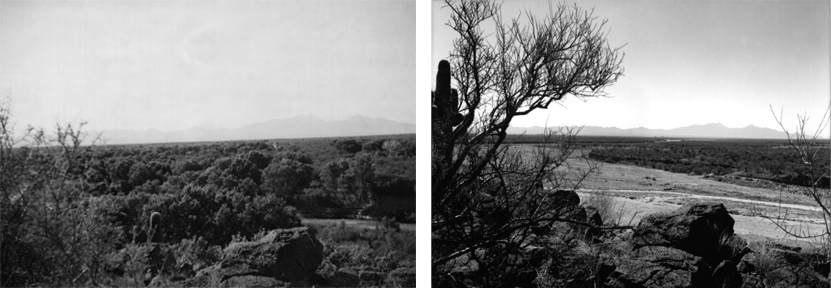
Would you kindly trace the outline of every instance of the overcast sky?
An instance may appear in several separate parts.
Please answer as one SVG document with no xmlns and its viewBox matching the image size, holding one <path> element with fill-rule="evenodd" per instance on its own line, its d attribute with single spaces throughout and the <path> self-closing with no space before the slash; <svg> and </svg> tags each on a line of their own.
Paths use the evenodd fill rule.
<svg viewBox="0 0 831 288">
<path fill-rule="evenodd" d="M 549 110 L 514 119 L 513 126 L 537 126 L 550 125 L 585 125 L 626 128 L 644 127 L 665 129 L 718 122 L 734 128 L 750 125 L 777 128 L 769 108 L 784 109 L 788 127 L 796 124 L 796 113 L 807 113 L 817 123 L 831 100 L 831 82 L 829 56 L 829 1 L 575 1 L 580 7 L 594 10 L 594 15 L 607 20 L 608 41 L 613 46 L 623 45 L 625 76 L 609 89 L 610 98 L 589 99 L 586 103 L 572 97 L 563 101 L 564 107 L 553 105 Z M 442 2 L 433 2 L 433 74 L 438 62 L 449 54 L 454 33 L 446 24 L 450 12 Z M 517 16 L 522 8 L 541 13 L 548 10 L 548 1 L 508 1 L 502 6 L 506 19 Z"/>
<path fill-rule="evenodd" d="M 415 1 L 64 1 L 0 1 L 0 98 L 11 98 L 13 116 L 19 126 L 32 125 L 50 128 L 56 122 L 87 120 L 89 129 L 156 129 L 167 131 L 196 126 L 206 128 L 234 128 L 254 123 L 310 113 L 326 120 L 340 120 L 356 115 L 381 117 L 400 122 L 415 123 Z"/>
</svg>

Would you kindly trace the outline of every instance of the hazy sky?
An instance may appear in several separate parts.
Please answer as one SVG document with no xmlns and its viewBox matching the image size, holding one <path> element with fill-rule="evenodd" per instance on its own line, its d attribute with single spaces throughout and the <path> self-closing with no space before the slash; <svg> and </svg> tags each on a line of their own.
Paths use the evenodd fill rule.
<svg viewBox="0 0 831 288">
<path fill-rule="evenodd" d="M 690 125 L 718 122 L 733 128 L 751 125 L 773 128 L 777 127 L 769 108 L 784 109 L 787 126 L 796 125 L 796 113 L 807 113 L 817 123 L 831 100 L 831 83 L 829 55 L 829 1 L 575 1 L 580 7 L 594 10 L 594 15 L 607 20 L 608 42 L 615 47 L 623 45 L 625 74 L 615 85 L 607 89 L 611 98 L 592 98 L 584 102 L 572 97 L 563 102 L 565 107 L 553 105 L 547 110 L 515 119 L 514 126 L 543 126 L 548 120 L 548 125 L 586 125 L 627 128 L 641 127 L 666 129 Z M 433 74 L 438 62 L 449 54 L 454 33 L 446 24 L 450 12 L 442 2 L 433 2 Z M 542 13 L 548 10 L 548 1 L 508 1 L 502 5 L 505 18 L 514 17 L 523 9 Z"/>
<path fill-rule="evenodd" d="M 0 1 L 0 98 L 11 98 L 13 116 L 19 126 L 32 125 L 50 128 L 55 122 L 87 120 L 91 129 L 145 129 L 174 130 L 197 126 L 207 128 L 229 128 L 302 114 L 312 114 L 327 120 L 344 119 L 358 114 L 370 117 L 381 117 L 400 122 L 415 123 L 415 1 L 73 1 Z"/>
</svg>

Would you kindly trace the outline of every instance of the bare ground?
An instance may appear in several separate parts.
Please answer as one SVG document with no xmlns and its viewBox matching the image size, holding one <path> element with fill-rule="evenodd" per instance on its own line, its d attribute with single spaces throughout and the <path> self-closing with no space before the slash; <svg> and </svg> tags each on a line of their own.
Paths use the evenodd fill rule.
<svg viewBox="0 0 831 288">
<path fill-rule="evenodd" d="M 653 213 L 674 211 L 684 204 L 695 202 L 717 201 L 724 204 L 736 222 L 734 228 L 736 233 L 751 241 L 773 239 L 786 244 L 807 247 L 821 239 L 795 239 L 777 227 L 769 218 L 780 219 L 794 231 L 809 234 L 823 231 L 822 215 L 814 201 L 806 196 L 786 191 L 800 190 L 792 187 L 774 189 L 747 187 L 718 181 L 700 176 L 675 173 L 659 170 L 626 165 L 603 163 L 601 172 L 582 183 L 581 198 L 591 193 L 599 193 L 614 196 L 623 207 L 620 223 L 636 225 L 642 217 Z M 583 161 L 571 161 L 571 168 L 584 169 L 588 167 Z"/>
</svg>

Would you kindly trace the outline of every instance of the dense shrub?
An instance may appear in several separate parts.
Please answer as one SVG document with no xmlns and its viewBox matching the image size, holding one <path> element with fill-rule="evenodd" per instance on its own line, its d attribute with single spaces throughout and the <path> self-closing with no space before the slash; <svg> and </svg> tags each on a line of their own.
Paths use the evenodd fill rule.
<svg viewBox="0 0 831 288">
<path fill-rule="evenodd" d="M 314 171 L 312 167 L 297 160 L 286 158 L 276 159 L 269 164 L 262 172 L 263 176 L 262 190 L 268 193 L 273 194 L 286 199 L 290 199 L 295 195 L 299 194 L 306 188 L 307 188 L 313 179 Z"/>
<path fill-rule="evenodd" d="M 359 143 L 354 139 L 340 139 L 342 140 L 337 140 L 334 142 L 334 146 L 340 151 L 347 153 L 352 154 L 356 153 L 362 150 L 362 145 Z"/>
<path fill-rule="evenodd" d="M 318 274 L 325 275 L 346 267 L 353 271 L 360 271 L 365 270 L 381 272 L 390 272 L 398 268 L 410 268 L 415 267 L 415 232 L 392 229 L 364 229 L 342 224 L 340 225 L 314 225 L 310 227 L 317 237 L 324 245 L 324 260 L 318 270 Z"/>
<path fill-rule="evenodd" d="M 241 235 L 250 236 L 261 230 L 266 230 L 299 226 L 300 222 L 296 216 L 297 212 L 293 208 L 286 206 L 284 200 L 273 195 L 248 195 L 235 190 L 229 190 L 209 185 L 207 186 L 188 186 L 179 194 L 165 194 L 152 197 L 146 205 L 141 208 L 141 219 L 149 219 L 150 213 L 154 211 L 162 214 L 164 218 L 163 233 L 166 240 L 175 242 L 194 237 L 201 237 L 212 245 L 224 244 L 230 241 L 233 235 Z"/>
</svg>

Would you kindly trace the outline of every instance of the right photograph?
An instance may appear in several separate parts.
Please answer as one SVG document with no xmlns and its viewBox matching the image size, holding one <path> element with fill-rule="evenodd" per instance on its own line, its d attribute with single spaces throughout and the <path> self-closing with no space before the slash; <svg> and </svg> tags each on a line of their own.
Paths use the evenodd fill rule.
<svg viewBox="0 0 831 288">
<path fill-rule="evenodd" d="M 432 40 L 431 183 L 432 287 L 828 287 L 831 270 L 831 152 L 829 113 L 831 107 L 830 2 L 826 1 L 534 1 L 445 0 L 432 2 Z"/>
</svg>

